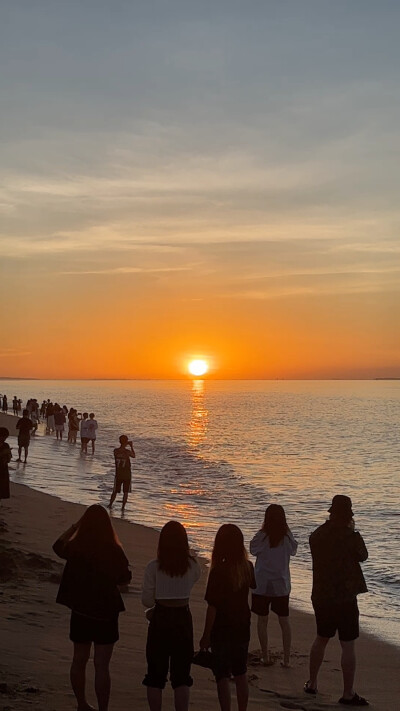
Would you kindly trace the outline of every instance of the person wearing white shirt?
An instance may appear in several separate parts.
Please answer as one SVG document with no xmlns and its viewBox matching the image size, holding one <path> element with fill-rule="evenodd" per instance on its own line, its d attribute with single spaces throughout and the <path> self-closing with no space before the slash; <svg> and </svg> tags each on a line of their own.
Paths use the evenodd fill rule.
<svg viewBox="0 0 400 711">
<path fill-rule="evenodd" d="M 198 562 L 190 553 L 186 530 L 178 521 L 169 521 L 163 528 L 160 535 L 156 560 L 150 561 L 145 570 L 142 594 L 142 604 L 148 608 L 146 615 L 150 621 L 146 648 L 147 670 L 143 683 L 147 688 L 147 697 L 150 711 L 160 711 L 162 702 L 162 691 L 165 686 L 169 669 L 171 683 L 174 693 L 175 711 L 188 711 L 190 688 L 193 682 L 190 672 L 194 650 L 193 645 L 193 629 L 191 613 L 189 607 L 189 598 L 192 587 L 200 577 L 201 570 Z"/>
<path fill-rule="evenodd" d="M 269 608 L 277 614 L 282 633 L 283 647 L 283 666 L 288 668 L 290 661 L 291 635 L 289 619 L 289 597 L 291 589 L 290 571 L 289 567 L 290 557 L 296 554 L 298 545 L 287 524 L 284 508 L 276 504 L 271 504 L 266 510 L 262 529 L 257 532 L 250 544 L 250 553 L 256 557 L 255 572 L 257 587 L 252 596 L 252 612 L 258 615 L 257 629 L 262 652 L 263 663 L 268 666 L 273 663 L 270 657 L 268 649 L 268 635 L 267 628 L 269 616 Z"/>
<path fill-rule="evenodd" d="M 95 449 L 96 433 L 98 426 L 94 413 L 90 413 L 89 418 L 89 420 L 87 420 L 87 424 L 88 438 L 92 446 L 92 454 L 94 454 Z"/>
</svg>

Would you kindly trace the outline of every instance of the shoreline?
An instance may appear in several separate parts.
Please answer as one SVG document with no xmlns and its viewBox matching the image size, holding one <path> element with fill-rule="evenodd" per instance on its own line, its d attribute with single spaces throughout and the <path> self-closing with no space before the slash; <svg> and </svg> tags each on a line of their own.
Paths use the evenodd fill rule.
<svg viewBox="0 0 400 711">
<path fill-rule="evenodd" d="M 100 483 L 108 474 L 104 466 L 104 452 L 99 451 L 100 457 L 86 459 L 79 456 L 79 446 L 74 453 L 63 445 L 59 448 L 54 438 L 44 436 L 44 426 L 41 422 L 36 436 L 32 438 L 32 447 L 29 454 L 28 467 L 15 463 L 16 453 L 16 442 L 11 439 L 19 415 L 0 413 L 0 425 L 7 425 L 11 434 L 9 442 L 13 449 L 13 459 L 10 470 L 10 477 L 16 483 L 27 484 L 32 490 L 50 494 L 66 502 L 75 503 L 80 500 L 86 505 L 93 503 L 108 503 L 109 493 L 91 491 L 79 488 L 79 483 L 89 470 Z M 360 596 L 360 611 L 364 618 L 364 624 L 369 634 L 378 640 L 400 648 L 400 641 L 397 636 L 398 620 L 394 620 L 392 627 L 385 607 L 373 602 L 373 593 L 369 592 L 367 596 Z M 292 592 L 291 603 L 292 609 L 313 616 L 310 599 L 311 581 L 311 571 L 304 562 L 293 559 L 292 564 Z M 155 532 L 160 531 L 164 520 L 154 519 L 148 513 L 144 515 L 141 507 L 144 501 L 139 501 L 139 524 L 151 528 Z M 195 538 L 195 532 L 192 531 L 191 544 L 194 550 L 207 561 L 211 550 L 209 546 L 199 545 Z M 134 493 L 129 505 L 127 522 L 135 523 L 135 509 Z M 54 464 L 52 477 L 45 476 L 44 480 L 41 479 L 41 471 L 47 471 Z M 113 511 L 113 516 L 121 516 L 119 507 L 117 503 Z M 72 485 L 76 480 L 78 488 Z M 379 615 L 375 613 L 377 608 Z"/>
<path fill-rule="evenodd" d="M 23 484 L 11 483 L 11 499 L 2 502 L 0 508 L 1 543 L 0 547 L 3 615 L 0 624 L 3 644 L 2 683 L 6 685 L 3 697 L 9 711 L 23 711 L 28 708 L 67 711 L 74 706 L 68 678 L 71 650 L 68 634 L 69 610 L 55 603 L 62 565 L 51 550 L 52 543 L 87 507 L 33 489 Z M 249 664 L 250 694 L 249 710 L 290 708 L 313 709 L 336 705 L 341 692 L 340 652 L 337 640 L 330 642 L 319 680 L 320 692 L 317 700 L 307 697 L 301 689 L 308 676 L 308 653 L 315 634 L 313 615 L 291 608 L 293 642 L 292 668 L 280 668 L 281 644 L 279 627 L 274 614 L 269 625 L 272 657 L 276 659 L 274 667 L 264 668 L 253 663 Z M 145 644 L 147 628 L 140 593 L 144 567 L 155 555 L 159 533 L 154 529 L 113 517 L 113 523 L 130 562 L 132 570 L 132 581 L 123 597 L 126 608 L 120 619 L 120 640 L 115 649 L 111 667 L 113 684 L 110 711 L 147 708 L 145 690 L 141 683 L 145 670 Z M 397 673 L 400 663 L 400 649 L 362 632 L 357 645 L 357 661 L 356 690 L 368 698 L 372 706 L 383 711 L 393 711 L 399 691 Z M 210 671 L 195 667 L 191 670 L 194 680 L 191 698 L 191 707 L 208 711 L 218 708 L 215 684 Z M 195 587 L 191 602 L 195 633 L 195 647 L 200 639 L 206 607 L 203 599 L 207 573 L 203 559 L 201 580 Z M 259 649 L 254 618 L 249 652 L 256 653 Z M 165 694 L 165 705 L 171 704 L 172 695 L 169 687 Z M 92 683 L 92 668 L 88 672 L 88 684 Z M 92 690 L 87 698 L 94 701 Z"/>
</svg>

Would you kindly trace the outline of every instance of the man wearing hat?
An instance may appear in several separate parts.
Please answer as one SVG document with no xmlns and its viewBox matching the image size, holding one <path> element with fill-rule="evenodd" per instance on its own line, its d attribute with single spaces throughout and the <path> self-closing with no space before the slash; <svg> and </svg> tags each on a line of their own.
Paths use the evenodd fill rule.
<svg viewBox="0 0 400 711">
<path fill-rule="evenodd" d="M 355 531 L 351 499 L 344 495 L 335 495 L 329 510 L 330 518 L 312 533 L 309 540 L 313 562 L 313 585 L 311 597 L 315 613 L 317 628 L 317 636 L 310 651 L 310 677 L 303 688 L 307 694 L 317 695 L 317 676 L 324 657 L 325 649 L 329 641 L 338 632 L 340 642 L 342 649 L 341 664 L 343 676 L 343 694 L 338 703 L 353 706 L 367 706 L 368 702 L 353 690 L 356 663 L 355 654 L 355 641 L 359 635 L 359 614 L 356 595 L 368 591 L 359 562 L 367 560 L 368 554 L 363 538 Z"/>
</svg>

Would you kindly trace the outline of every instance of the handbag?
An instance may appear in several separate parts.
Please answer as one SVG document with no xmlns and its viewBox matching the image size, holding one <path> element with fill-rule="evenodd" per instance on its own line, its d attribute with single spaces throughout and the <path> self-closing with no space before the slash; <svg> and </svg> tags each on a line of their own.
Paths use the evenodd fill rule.
<svg viewBox="0 0 400 711">
<path fill-rule="evenodd" d="M 192 663 L 199 666 L 210 669 L 212 670 L 214 665 L 214 657 L 213 653 L 209 650 L 199 650 L 193 655 Z"/>
</svg>

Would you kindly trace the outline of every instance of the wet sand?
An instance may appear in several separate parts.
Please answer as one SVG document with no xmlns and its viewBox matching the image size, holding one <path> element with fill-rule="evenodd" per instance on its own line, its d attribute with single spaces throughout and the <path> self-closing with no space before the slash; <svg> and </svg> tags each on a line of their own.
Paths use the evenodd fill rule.
<svg viewBox="0 0 400 711">
<path fill-rule="evenodd" d="M 0 503 L 0 596 L 2 612 L 0 624 L 1 648 L 0 708 L 4 711 L 22 711 L 26 709 L 45 709 L 49 711 L 68 711 L 76 708 L 68 678 L 72 644 L 68 641 L 69 610 L 54 603 L 63 563 L 53 555 L 51 547 L 58 535 L 81 516 L 84 509 L 81 505 L 69 503 L 19 484 L 11 484 L 11 499 Z M 292 610 L 293 652 L 292 669 L 280 668 L 281 653 L 279 628 L 275 616 L 270 620 L 271 654 L 277 660 L 274 666 L 265 669 L 252 662 L 249 666 L 250 692 L 249 711 L 269 709 L 318 709 L 341 708 L 336 702 L 341 695 L 340 648 L 337 640 L 330 643 L 319 681 L 320 692 L 317 698 L 306 696 L 301 688 L 308 677 L 308 654 L 315 630 L 312 616 Z M 127 610 L 120 618 L 120 641 L 116 646 L 112 662 L 112 678 L 113 684 L 110 711 L 128 711 L 147 708 L 145 690 L 141 683 L 145 670 L 145 646 L 147 625 L 140 600 L 140 592 L 144 566 L 155 554 L 158 536 L 157 531 L 114 518 L 115 527 L 130 561 L 133 574 L 132 582 L 123 596 Z M 400 693 L 398 670 L 400 666 L 400 650 L 363 634 L 358 643 L 356 689 L 370 700 L 372 710 L 391 711 L 397 706 Z M 191 709 L 218 710 L 215 685 L 210 671 L 194 667 Z M 195 587 L 191 605 L 194 619 L 196 641 L 200 639 L 205 611 L 204 594 L 207 572 L 205 566 L 201 580 Z M 254 656 L 259 655 L 254 619 L 250 649 Z M 88 671 L 89 702 L 96 703 L 92 686 L 93 672 L 91 664 Z M 164 708 L 173 708 L 171 689 L 165 691 Z"/>
</svg>

